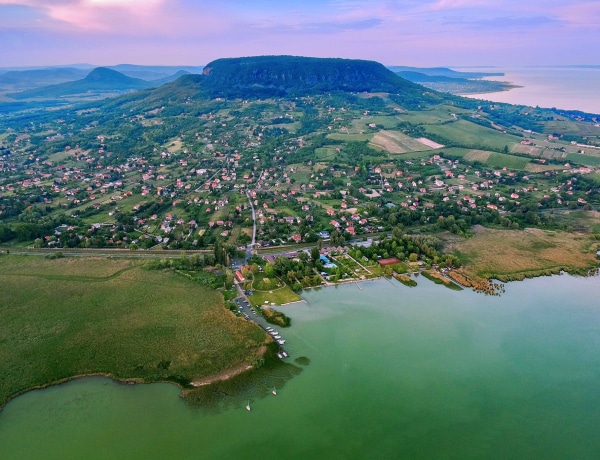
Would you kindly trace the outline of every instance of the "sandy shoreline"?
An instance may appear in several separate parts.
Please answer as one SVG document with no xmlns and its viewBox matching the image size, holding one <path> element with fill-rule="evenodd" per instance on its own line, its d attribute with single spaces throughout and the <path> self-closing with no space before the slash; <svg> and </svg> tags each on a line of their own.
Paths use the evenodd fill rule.
<svg viewBox="0 0 600 460">
<path fill-rule="evenodd" d="M 189 384 L 194 387 L 199 387 L 209 385 L 218 382 L 225 381 L 251 370 L 254 367 L 245 363 L 242 363 L 237 366 L 224 370 L 220 372 L 194 381 Z"/>
</svg>

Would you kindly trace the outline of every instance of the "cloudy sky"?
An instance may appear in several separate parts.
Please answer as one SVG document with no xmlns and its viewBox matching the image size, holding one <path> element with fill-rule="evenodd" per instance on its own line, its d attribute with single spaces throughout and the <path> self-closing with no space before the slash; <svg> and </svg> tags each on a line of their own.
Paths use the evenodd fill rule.
<svg viewBox="0 0 600 460">
<path fill-rule="evenodd" d="M 439 66 L 600 64 L 600 6 L 597 0 L 241 0 L 0 0 L 0 67 L 74 64 L 112 65 L 121 63 L 165 65 L 204 65 L 215 58 L 271 54 L 356 58 L 377 60 L 387 65 Z"/>
</svg>

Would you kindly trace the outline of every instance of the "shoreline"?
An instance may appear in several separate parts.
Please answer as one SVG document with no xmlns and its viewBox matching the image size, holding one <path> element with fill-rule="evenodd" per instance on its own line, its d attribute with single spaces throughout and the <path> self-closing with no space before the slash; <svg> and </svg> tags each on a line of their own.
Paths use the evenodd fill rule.
<svg viewBox="0 0 600 460">
<path fill-rule="evenodd" d="M 464 289 L 471 289 L 476 292 L 484 293 L 475 288 L 475 284 L 483 282 L 490 283 L 497 281 L 504 283 L 519 282 L 528 279 L 533 279 L 548 276 L 561 276 L 565 274 L 572 276 L 591 277 L 600 275 L 600 266 L 597 265 L 579 269 L 563 266 L 559 266 L 546 269 L 536 269 L 529 272 L 516 272 L 508 274 L 494 274 L 488 277 L 468 278 L 461 269 L 456 269 L 452 270 L 446 275 L 438 270 L 435 271 L 455 285 Z M 312 290 L 351 284 L 356 284 L 383 279 L 390 281 L 396 279 L 393 275 L 387 276 L 383 275 L 371 278 L 355 280 L 342 280 L 335 282 L 331 282 L 318 286 L 309 286 L 302 289 L 304 290 Z M 451 277 L 449 273 L 456 273 L 466 277 L 470 284 L 464 284 Z M 280 305 L 275 305 L 275 308 L 290 305 L 296 303 L 308 303 L 304 298 L 300 301 L 292 302 Z M 423 276 L 421 272 L 425 270 L 419 270 L 410 274 L 411 278 L 414 273 Z M 401 281 L 395 280 L 402 284 Z"/>
<path fill-rule="evenodd" d="M 181 392 L 180 396 L 185 398 L 187 394 L 195 389 L 231 379 L 254 369 L 252 365 L 243 362 L 237 365 L 227 368 L 221 371 L 191 382 L 189 385 L 193 388 L 185 388 L 178 382 L 167 380 L 145 381 L 139 378 L 119 378 L 110 373 L 98 372 L 86 374 L 80 374 L 28 388 L 10 396 L 6 400 L 0 404 L 0 414 L 6 405 L 16 398 L 32 391 L 41 390 L 67 383 L 76 380 L 93 377 L 101 377 L 109 379 L 119 384 L 126 385 L 139 385 L 163 383 L 176 386 Z M 268 350 L 268 346 L 264 345 L 258 349 L 258 357 L 263 358 Z"/>
<path fill-rule="evenodd" d="M 219 382 L 225 381 L 242 374 L 254 368 L 253 366 L 243 363 L 241 364 L 224 370 L 216 374 L 194 381 L 190 382 L 190 385 L 195 388 L 206 386 Z M 190 389 L 185 389 L 184 392 L 185 393 L 190 391 Z"/>
<path fill-rule="evenodd" d="M 500 93 L 508 92 L 514 89 L 523 88 L 526 87 L 522 85 L 508 84 L 507 85 L 497 89 L 493 90 L 483 91 L 461 92 L 455 95 L 460 96 L 468 97 L 474 95 L 480 95 Z"/>
<path fill-rule="evenodd" d="M 97 372 L 96 373 L 80 374 L 39 385 L 28 388 L 9 396 L 5 401 L 0 404 L 0 414 L 5 406 L 14 399 L 27 393 L 32 391 L 41 390 L 67 383 L 71 381 L 92 377 L 103 377 L 111 380 L 117 383 L 130 385 L 152 383 L 170 383 L 178 386 L 175 382 L 167 381 L 145 382 L 138 378 L 118 378 L 109 373 Z"/>
<path fill-rule="evenodd" d="M 139 378 L 133 377 L 119 378 L 110 373 L 100 372 L 85 374 L 79 374 L 28 388 L 11 395 L 0 404 L 0 413 L 10 401 L 30 391 L 41 390 L 75 380 L 91 377 L 102 377 L 107 378 L 119 384 L 129 385 L 142 384 L 165 383 L 174 385 L 179 388 L 183 397 L 195 389 L 205 387 L 217 383 L 229 380 L 252 370 L 254 367 L 244 362 L 238 364 L 190 382 L 190 388 L 186 388 L 177 382 L 168 380 L 145 381 Z M 588 277 L 598 276 L 600 268 L 598 266 L 587 269 L 587 273 L 583 274 L 577 270 L 570 271 L 565 266 L 547 270 L 542 269 L 528 273 L 516 272 L 505 281 L 497 277 L 481 278 L 489 283 L 496 279 L 505 283 L 547 276 L 560 276 L 564 275 Z M 380 276 L 372 278 L 359 280 L 345 280 L 334 283 L 329 282 L 325 285 L 308 287 L 303 289 L 318 289 L 342 285 L 355 284 L 382 279 L 390 280 L 393 276 Z M 438 272 L 451 282 L 466 289 L 471 288 L 476 292 L 480 292 L 473 285 L 467 286 L 450 277 Z M 259 358 L 263 358 L 268 350 L 268 345 L 263 345 L 257 349 Z M 274 306 L 279 307 L 292 305 L 298 303 L 309 303 L 302 296 L 300 300 Z"/>
</svg>

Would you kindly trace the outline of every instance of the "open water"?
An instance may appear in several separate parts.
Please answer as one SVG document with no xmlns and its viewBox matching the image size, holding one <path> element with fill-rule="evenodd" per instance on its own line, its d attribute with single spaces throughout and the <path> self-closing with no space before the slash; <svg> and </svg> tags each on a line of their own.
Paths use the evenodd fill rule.
<svg viewBox="0 0 600 460">
<path fill-rule="evenodd" d="M 102 378 L 87 378 L 43 390 L 29 392 L 11 401 L 0 414 L 0 459 L 116 458 L 131 459 L 367 459 L 600 459 L 600 279 L 571 277 L 564 275 L 510 283 L 502 297 L 490 297 L 468 291 L 455 292 L 420 277 L 416 288 L 408 288 L 394 281 L 380 280 L 305 293 L 307 303 L 285 307 L 284 311 L 293 318 L 293 327 L 283 331 L 292 358 L 307 357 L 310 361 L 299 374 L 278 388 L 277 396 L 240 395 L 228 407 L 218 410 L 190 406 L 178 397 L 178 388 L 167 384 L 121 385 Z M 243 409 L 249 399 L 252 411 Z"/>
<path fill-rule="evenodd" d="M 492 80 L 507 81 L 523 87 L 512 89 L 508 91 L 483 94 L 468 94 L 467 97 L 514 104 L 518 104 L 570 110 L 577 110 L 600 115 L 600 67 L 531 67 L 499 69 L 464 69 L 466 70 L 501 71 L 506 74 L 501 77 L 493 77 L 487 78 Z"/>
</svg>

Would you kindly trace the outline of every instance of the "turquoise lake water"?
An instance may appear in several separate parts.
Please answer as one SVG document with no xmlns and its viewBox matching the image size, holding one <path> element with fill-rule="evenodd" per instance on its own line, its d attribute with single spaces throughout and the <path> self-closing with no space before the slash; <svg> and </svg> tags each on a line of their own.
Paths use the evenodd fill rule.
<svg viewBox="0 0 600 460">
<path fill-rule="evenodd" d="M 487 78 L 492 80 L 507 81 L 523 87 L 501 92 L 466 96 L 492 101 L 543 107 L 548 108 L 556 107 L 561 109 L 578 110 L 596 114 L 600 114 L 600 67 L 593 68 L 545 67 L 525 67 L 519 68 L 478 69 L 482 71 L 497 71 L 504 72 L 505 76 Z M 467 70 L 478 70 L 476 69 L 463 69 Z"/>
<path fill-rule="evenodd" d="M 222 396 L 229 406 L 219 409 L 188 406 L 179 396 L 178 388 L 168 384 L 122 385 L 103 378 L 87 378 L 20 396 L 8 404 L 0 414 L 0 459 L 103 459 L 108 458 L 139 459 L 252 459 L 256 458 L 311 459 L 600 459 L 600 279 L 555 276 L 508 284 L 502 297 L 489 297 L 469 291 L 455 292 L 418 277 L 418 287 L 410 289 L 394 281 L 382 280 L 305 292 L 306 303 L 282 308 L 293 320 L 293 327 L 282 331 L 293 358 L 304 356 L 310 360 L 309 365 L 296 365 L 303 370 L 285 383 L 274 377 L 278 396 L 249 389 L 242 395 Z M 249 399 L 252 411 L 243 409 Z"/>
</svg>

